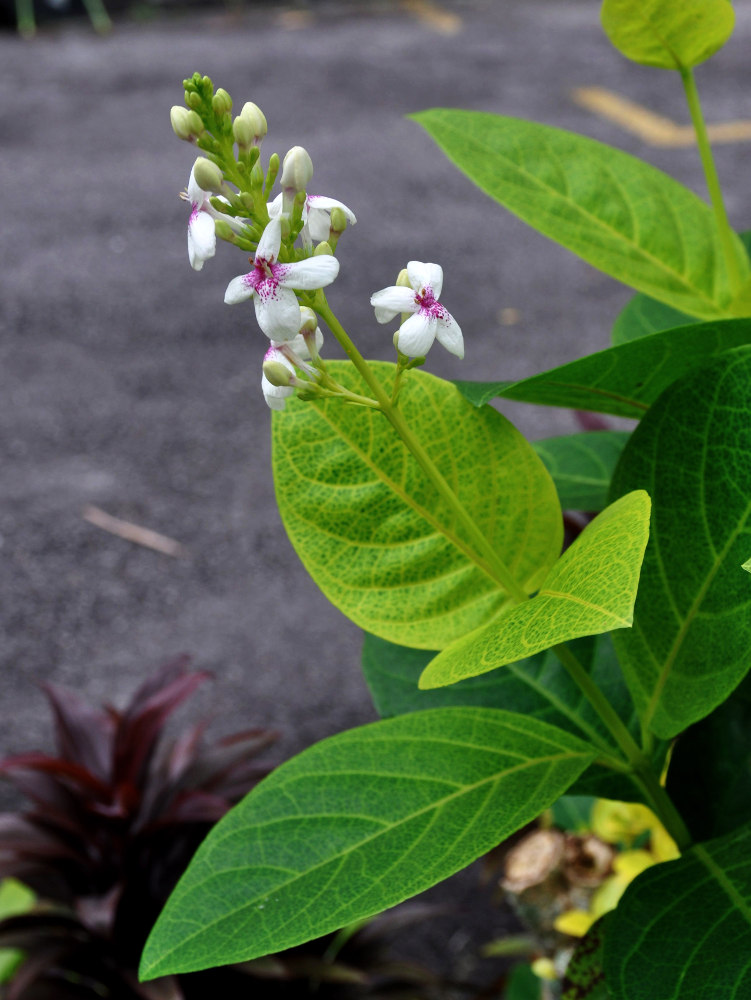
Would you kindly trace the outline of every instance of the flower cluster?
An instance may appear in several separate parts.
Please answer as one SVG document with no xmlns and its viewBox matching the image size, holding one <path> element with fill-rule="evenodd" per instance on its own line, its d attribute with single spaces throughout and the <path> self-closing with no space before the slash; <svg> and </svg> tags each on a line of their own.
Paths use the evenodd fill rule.
<svg viewBox="0 0 751 1000">
<path fill-rule="evenodd" d="M 252 299 L 258 324 L 271 343 L 264 359 L 263 394 L 271 409 L 283 409 L 287 397 L 303 386 L 312 392 L 322 383 L 324 367 L 319 355 L 322 339 L 313 310 L 323 301 L 317 295 L 337 278 L 340 263 L 334 255 L 341 234 L 358 220 L 352 210 L 336 199 L 307 193 L 314 172 L 311 157 L 301 145 L 291 148 L 281 164 L 274 153 L 265 172 L 260 164 L 260 147 L 268 129 L 265 115 L 255 104 L 247 102 L 238 116 L 231 118 L 232 101 L 226 90 L 214 90 L 210 79 L 196 74 L 185 85 L 187 108 L 172 107 L 170 118 L 177 137 L 196 144 L 207 154 L 196 159 L 183 198 L 189 203 L 188 250 L 190 265 L 197 271 L 215 255 L 217 236 L 251 253 L 251 270 L 230 280 L 223 300 L 231 306 Z M 411 261 L 393 286 L 378 291 L 370 298 L 378 321 L 385 324 L 400 314 L 402 321 L 394 340 L 400 356 L 420 364 L 435 339 L 459 358 L 464 355 L 461 328 L 439 300 L 444 275 L 438 265 Z M 281 165 L 280 194 L 268 200 Z"/>
</svg>

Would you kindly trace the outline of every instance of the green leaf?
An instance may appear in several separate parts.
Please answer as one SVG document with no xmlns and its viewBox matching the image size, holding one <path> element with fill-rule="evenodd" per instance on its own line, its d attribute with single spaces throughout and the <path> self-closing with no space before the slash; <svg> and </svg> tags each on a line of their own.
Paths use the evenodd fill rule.
<svg viewBox="0 0 751 1000">
<path fill-rule="evenodd" d="M 694 838 L 699 841 L 723 835 L 745 823 L 751 822 L 751 675 L 747 675 L 731 696 L 706 718 L 695 724 L 679 737 L 672 753 L 667 782 L 667 789 Z"/>
<path fill-rule="evenodd" d="M 708 320 L 726 315 L 733 296 L 712 208 L 687 188 L 655 168 L 623 152 L 590 139 L 544 125 L 486 113 L 434 108 L 411 116 L 422 125 L 455 165 L 485 192 L 535 228 L 611 276 L 682 311 Z M 749 277 L 749 261 L 737 237 L 733 246 L 742 281 Z"/>
<path fill-rule="evenodd" d="M 746 826 L 723 838 L 693 847 L 678 860 L 653 866 L 636 879 L 623 896 L 609 923 L 605 943 L 605 968 L 607 984 L 615 1000 L 744 1000 L 751 995 L 751 828 Z"/>
<path fill-rule="evenodd" d="M 551 817 L 553 825 L 566 832 L 586 833 L 591 830 L 592 809 L 597 799 L 593 796 L 565 794 L 553 806 L 551 810 Z"/>
<path fill-rule="evenodd" d="M 612 342 L 615 346 L 662 331 L 686 326 L 700 322 L 689 315 L 662 303 L 642 293 L 637 293 L 632 297 L 616 319 L 611 334 Z"/>
<path fill-rule="evenodd" d="M 751 548 L 751 420 L 751 347 L 737 349 L 677 381 L 657 401 L 629 440 L 613 478 L 613 495 L 635 488 L 647 489 L 653 501 L 652 536 L 646 551 L 632 629 L 613 636 L 621 665 L 644 724 L 662 738 L 671 738 L 721 704 L 751 666 L 748 623 L 751 606 L 751 581 L 741 567 Z"/>
<path fill-rule="evenodd" d="M 9 877 L 0 881 L 0 920 L 25 913 L 32 909 L 36 901 L 35 893 L 24 884 L 14 878 Z M 25 957 L 25 953 L 18 949 L 0 948 L 0 984 L 9 982 Z"/>
<path fill-rule="evenodd" d="M 615 431 L 592 431 L 582 433 L 545 439 L 533 443 L 533 447 L 541 458 L 556 486 L 562 508 L 588 511 L 600 511 L 606 506 L 611 477 L 624 446 L 629 436 L 629 432 Z"/>
<path fill-rule="evenodd" d="M 642 293 L 637 293 L 630 300 L 618 316 L 613 327 L 611 336 L 613 345 L 620 344 L 661 331 L 681 327 L 698 322 L 695 318 L 670 307 Z M 751 231 L 745 231 L 738 234 L 747 256 L 751 253 Z"/>
<path fill-rule="evenodd" d="M 457 387 L 477 407 L 496 397 L 532 403 L 586 410 L 639 419 L 670 384 L 689 371 L 732 348 L 751 343 L 751 318 L 691 325 L 665 331 L 595 353 L 562 366 L 517 382 L 456 382 Z"/>
<path fill-rule="evenodd" d="M 541 1000 L 543 984 L 539 977 L 534 972 L 529 964 L 519 964 L 511 971 L 504 995 L 503 1000 Z"/>
<path fill-rule="evenodd" d="M 395 642 L 422 648 L 439 648 L 496 616 L 509 599 L 462 527 L 454 510 L 442 499 L 380 412 L 334 399 L 318 403 L 290 400 L 285 412 L 273 414 L 273 463 L 278 505 L 290 539 L 308 571 L 333 604 L 362 628 Z M 537 588 L 560 551 L 562 532 L 561 513 L 553 483 L 530 444 L 504 417 L 489 408 L 479 411 L 471 406 L 453 385 L 420 371 L 411 371 L 400 395 L 400 410 L 484 536 L 528 593 Z M 349 362 L 333 362 L 327 368 L 342 383 L 360 392 L 364 389 Z M 372 371 L 388 385 L 396 366 L 373 362 Z"/>
<path fill-rule="evenodd" d="M 390 907 L 456 872 L 531 820 L 558 798 L 589 764 L 596 753 L 579 740 L 555 728 L 517 714 L 494 709 L 450 708 L 429 710 L 371 724 L 327 739 L 280 766 L 217 824 L 201 847 L 169 900 L 146 945 L 140 973 L 146 978 L 237 962 L 299 944 Z"/>
<path fill-rule="evenodd" d="M 551 649 L 495 671 L 445 687 L 428 690 L 418 689 L 419 677 L 433 656 L 434 652 L 405 648 L 367 634 L 364 638 L 362 663 L 364 675 L 379 714 L 385 717 L 437 707 L 476 705 L 503 708 L 543 721 L 595 743 L 607 744 L 609 735 L 597 714 Z M 568 646 L 636 739 L 640 734 L 640 724 L 616 657 L 609 634 L 573 640 Z M 595 763 L 576 783 L 575 792 L 625 801 L 642 801 L 642 794 L 627 777 Z M 658 741 L 654 750 L 654 768 L 661 771 L 668 745 Z"/>
<path fill-rule="evenodd" d="M 604 953 L 604 943 L 609 930 L 610 914 L 598 920 L 578 943 L 568 965 L 563 979 L 561 1000 L 610 1000 L 611 996 L 607 988 L 603 969 Z"/>
<path fill-rule="evenodd" d="M 602 25 L 612 44 L 626 57 L 640 64 L 679 71 L 698 65 L 710 57 L 723 46 L 733 32 L 735 18 L 732 4 L 726 0 L 604 0 L 601 10 Z"/>
<path fill-rule="evenodd" d="M 641 564 L 649 532 L 650 497 L 643 491 L 636 491 L 620 498 L 594 519 L 553 567 L 537 595 L 507 612 L 497 620 L 452 644 L 432 659 L 419 680 L 422 688 L 438 687 L 484 673 L 574 638 L 628 627 L 631 623 Z"/>
</svg>

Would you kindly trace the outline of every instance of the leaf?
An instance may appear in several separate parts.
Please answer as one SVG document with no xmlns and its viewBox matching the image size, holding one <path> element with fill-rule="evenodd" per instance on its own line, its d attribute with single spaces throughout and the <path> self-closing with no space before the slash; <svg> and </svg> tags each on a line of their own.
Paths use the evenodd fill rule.
<svg viewBox="0 0 751 1000">
<path fill-rule="evenodd" d="M 693 369 L 730 349 L 751 343 L 751 318 L 692 325 L 662 332 L 598 352 L 562 366 L 517 382 L 456 382 L 457 387 L 477 407 L 494 398 L 503 398 L 539 404 L 601 412 L 619 416 L 641 419 L 660 394 L 674 381 Z"/>
<path fill-rule="evenodd" d="M 456 872 L 538 815 L 558 797 L 591 762 L 596 752 L 579 740 L 555 728 L 517 714 L 494 709 L 448 708 L 430 710 L 379 722 L 326 739 L 276 769 L 213 829 L 177 886 L 146 944 L 140 973 L 146 978 L 245 960 L 303 942 L 390 907 Z"/>
<path fill-rule="evenodd" d="M 551 810 L 551 817 L 553 825 L 567 832 L 584 833 L 589 833 L 591 829 L 592 810 L 597 798 L 592 796 L 565 794 L 553 806 Z"/>
<path fill-rule="evenodd" d="M 595 743 L 607 744 L 609 732 L 551 649 L 498 670 L 445 687 L 426 690 L 418 689 L 418 678 L 433 656 L 434 652 L 405 648 L 366 633 L 363 646 L 363 671 L 377 711 L 385 717 L 437 707 L 478 706 L 504 708 L 550 724 Z M 569 646 L 635 738 L 640 734 L 640 724 L 616 658 L 609 634 L 573 640 Z M 575 792 L 626 801 L 642 801 L 642 794 L 627 777 L 595 764 L 576 783 Z M 654 750 L 654 767 L 661 771 L 668 745 L 658 741 Z"/>
<path fill-rule="evenodd" d="M 561 1000 L 610 1000 L 610 995 L 605 982 L 605 977 L 603 969 L 604 945 L 611 916 L 605 915 L 596 922 L 578 943 L 568 964 L 561 986 L 562 991 Z"/>
<path fill-rule="evenodd" d="M 5 878 L 0 883 L 0 921 L 16 915 L 25 913 L 33 908 L 36 898 L 34 892 L 25 885 L 14 878 Z M 24 954 L 21 950 L 13 948 L 0 948 L 0 984 L 10 981 L 16 970 L 24 958 Z"/>
<path fill-rule="evenodd" d="M 719 234 L 711 208 L 695 194 L 661 171 L 627 154 L 582 136 L 544 125 L 482 112 L 434 109 L 410 116 L 422 125 L 454 164 L 486 193 L 529 224 L 611 276 L 682 311 L 708 320 L 726 315 L 733 295 L 726 269 Z M 749 277 L 749 261 L 737 236 L 732 243 L 742 281 Z"/>
<path fill-rule="evenodd" d="M 679 737 L 672 753 L 666 788 L 694 838 L 699 841 L 723 835 L 743 824 L 751 822 L 751 675 L 747 675 L 731 696 L 706 718 L 693 725 Z"/>
<path fill-rule="evenodd" d="M 615 1000 L 743 1000 L 751 995 L 751 827 L 746 826 L 727 836 L 693 847 L 678 860 L 654 866 L 639 876 L 625 892 L 608 925 L 605 946 L 605 979 Z"/>
<path fill-rule="evenodd" d="M 632 297 L 616 319 L 611 335 L 613 346 L 665 330 L 681 327 L 698 322 L 695 318 L 670 307 L 642 293 L 637 293 Z M 748 256 L 751 252 L 751 231 L 745 231 L 737 234 Z"/>
<path fill-rule="evenodd" d="M 555 484 L 561 506 L 565 509 L 592 511 L 602 510 L 607 504 L 611 477 L 630 432 L 622 431 L 592 431 L 582 433 L 545 439 L 533 443 L 533 447 L 543 461 Z"/>
<path fill-rule="evenodd" d="M 626 57 L 640 64 L 674 70 L 688 69 L 705 61 L 723 46 L 733 32 L 735 18 L 732 4 L 726 0 L 604 0 L 601 10 L 602 26 L 614 46 Z"/>
<path fill-rule="evenodd" d="M 686 376 L 667 389 L 634 432 L 613 477 L 613 496 L 634 488 L 647 489 L 653 501 L 652 535 L 646 551 L 632 629 L 613 635 L 618 657 L 644 724 L 662 738 L 671 738 L 711 711 L 726 698 L 751 666 L 748 636 L 751 605 L 751 581 L 740 567 L 751 548 L 751 420 L 751 347 L 737 349 Z"/>
<path fill-rule="evenodd" d="M 628 627 L 631 623 L 642 558 L 648 537 L 650 502 L 646 492 L 636 491 L 620 498 L 594 519 L 553 567 L 537 595 L 502 615 L 499 619 L 459 640 L 437 655 L 426 668 L 420 679 L 420 688 L 438 687 L 481 674 L 574 638 Z"/>
<path fill-rule="evenodd" d="M 335 399 L 316 404 L 294 400 L 273 419 L 273 462 L 278 504 L 289 538 L 312 577 L 331 601 L 362 628 L 395 642 L 423 648 L 439 648 L 496 616 L 509 599 L 458 520 L 455 510 L 443 500 L 381 413 Z M 527 592 L 536 590 L 561 549 L 562 520 L 554 485 L 531 446 L 497 411 L 474 409 L 451 384 L 419 371 L 411 371 L 400 395 L 400 410 L 483 535 Z M 348 362 L 329 363 L 328 369 L 341 383 L 362 391 L 356 372 Z M 372 369 L 386 384 L 393 378 L 394 365 L 373 362 Z"/>
<path fill-rule="evenodd" d="M 637 293 L 632 297 L 616 319 L 611 334 L 612 343 L 615 346 L 659 332 L 700 322 L 689 315 L 664 304 L 642 293 Z"/>
<path fill-rule="evenodd" d="M 515 966 L 510 974 L 504 995 L 502 1000 L 542 1000 L 542 982 L 529 965 L 525 963 Z"/>
</svg>

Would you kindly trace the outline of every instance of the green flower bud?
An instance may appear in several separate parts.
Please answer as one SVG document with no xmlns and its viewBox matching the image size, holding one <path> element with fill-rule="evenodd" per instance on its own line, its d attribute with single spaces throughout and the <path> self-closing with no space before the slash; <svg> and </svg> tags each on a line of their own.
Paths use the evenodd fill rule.
<svg viewBox="0 0 751 1000">
<path fill-rule="evenodd" d="M 324 255 L 333 256 L 332 248 L 328 242 L 324 241 L 316 246 L 313 253 L 313 256 L 319 256 Z"/>
<path fill-rule="evenodd" d="M 248 124 L 257 143 L 264 138 L 268 131 L 266 118 L 260 108 L 252 102 L 246 102 L 243 106 L 240 117 Z"/>
<path fill-rule="evenodd" d="M 402 269 L 399 274 L 395 282 L 396 286 L 403 287 L 412 287 L 409 278 L 407 269 Z"/>
<path fill-rule="evenodd" d="M 318 325 L 318 321 L 315 311 L 309 307 L 304 306 L 300 308 L 301 316 L 301 325 L 299 331 L 304 336 L 307 334 L 314 334 Z"/>
<path fill-rule="evenodd" d="M 216 164 L 204 157 L 198 157 L 195 162 L 193 168 L 193 172 L 195 180 L 199 187 L 205 191 L 217 191 L 221 190 L 224 180 L 222 172 Z"/>
<path fill-rule="evenodd" d="M 201 107 L 203 102 L 200 94 L 194 91 L 193 92 L 187 93 L 185 97 L 187 105 L 191 108 L 197 110 Z"/>
<path fill-rule="evenodd" d="M 308 153 L 302 146 L 294 146 L 284 157 L 281 181 L 280 182 L 283 189 L 296 192 L 305 191 L 313 175 L 313 163 Z"/>
<path fill-rule="evenodd" d="M 222 88 L 219 88 L 214 95 L 212 99 L 212 106 L 215 113 L 219 115 L 230 112 L 232 108 L 232 99 L 228 92 Z"/>
<path fill-rule="evenodd" d="M 263 374 L 271 385 L 279 387 L 286 387 L 291 385 L 293 380 L 293 375 L 285 365 L 278 361 L 270 361 L 263 362 Z"/>
<path fill-rule="evenodd" d="M 237 116 L 233 121 L 232 129 L 234 138 L 239 148 L 247 150 L 253 146 L 254 142 L 254 136 L 253 131 L 247 120 L 241 116 Z"/>
<path fill-rule="evenodd" d="M 339 207 L 335 207 L 331 210 L 330 217 L 330 227 L 333 232 L 339 235 L 344 232 L 347 226 L 347 219 L 343 210 Z"/>
<path fill-rule="evenodd" d="M 235 236 L 234 232 L 229 224 L 225 220 L 215 219 L 214 221 L 214 225 L 216 236 L 228 242 L 234 242 Z"/>
<path fill-rule="evenodd" d="M 170 111 L 170 120 L 173 130 L 178 138 L 187 141 L 192 141 L 205 130 L 199 115 L 196 112 L 181 106 L 173 106 Z"/>
</svg>

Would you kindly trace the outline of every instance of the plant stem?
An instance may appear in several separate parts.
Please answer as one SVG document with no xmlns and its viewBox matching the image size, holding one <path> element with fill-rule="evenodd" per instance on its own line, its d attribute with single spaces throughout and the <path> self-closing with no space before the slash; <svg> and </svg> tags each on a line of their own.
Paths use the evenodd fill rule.
<svg viewBox="0 0 751 1000">
<path fill-rule="evenodd" d="M 323 293 L 319 292 L 315 300 L 315 309 L 327 324 L 379 403 L 380 408 L 444 501 L 448 504 L 475 550 L 482 558 L 483 569 L 517 602 L 526 600 L 528 596 L 475 523 L 438 468 L 425 450 L 400 411 L 396 406 L 331 310 Z"/>
<path fill-rule="evenodd" d="M 574 681 L 605 724 L 628 762 L 635 780 L 645 794 L 651 806 L 681 851 L 688 848 L 692 841 L 689 831 L 667 792 L 661 785 L 651 765 L 621 719 L 612 707 L 603 693 L 568 647 L 564 644 L 558 644 L 553 649 Z"/>
<path fill-rule="evenodd" d="M 734 298 L 739 294 L 744 283 L 737 260 L 735 246 L 735 234 L 730 225 L 702 111 L 692 67 L 681 67 L 680 73 L 696 136 L 708 190 L 714 212 L 725 259 L 729 279 Z"/>
</svg>

